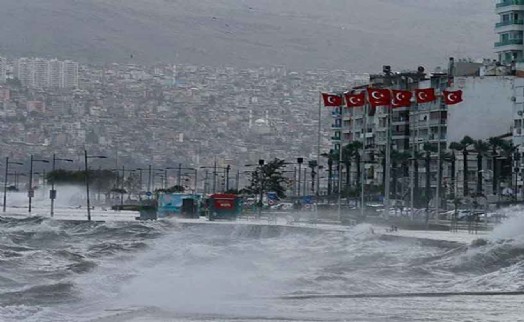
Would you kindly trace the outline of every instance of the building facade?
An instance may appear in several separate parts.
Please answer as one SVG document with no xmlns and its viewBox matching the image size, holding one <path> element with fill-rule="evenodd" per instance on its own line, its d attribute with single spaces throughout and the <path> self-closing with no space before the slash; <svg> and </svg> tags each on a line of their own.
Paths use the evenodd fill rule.
<svg viewBox="0 0 524 322">
<path fill-rule="evenodd" d="M 15 77 L 18 78 L 23 85 L 30 88 L 77 88 L 79 83 L 79 64 L 70 60 L 62 61 L 55 59 L 50 60 L 39 58 L 19 58 L 15 64 Z"/>
<path fill-rule="evenodd" d="M 5 83 L 7 78 L 7 61 L 5 57 L 0 56 L 0 83 Z"/>
<path fill-rule="evenodd" d="M 502 0 L 496 4 L 496 12 L 499 17 L 499 22 L 496 23 L 495 29 L 499 38 L 495 45 L 495 51 L 499 57 L 499 61 L 503 64 L 508 64 L 522 60 L 524 51 L 523 37 L 524 27 L 524 2 L 519 0 Z"/>
</svg>

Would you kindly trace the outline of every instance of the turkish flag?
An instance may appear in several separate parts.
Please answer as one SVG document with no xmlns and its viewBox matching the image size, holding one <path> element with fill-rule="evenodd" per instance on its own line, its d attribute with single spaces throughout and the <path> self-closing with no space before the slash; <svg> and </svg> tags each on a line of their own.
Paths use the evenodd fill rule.
<svg viewBox="0 0 524 322">
<path fill-rule="evenodd" d="M 427 103 L 432 102 L 436 100 L 436 97 L 434 88 L 427 88 L 425 89 L 416 89 L 415 92 L 417 103 Z"/>
<path fill-rule="evenodd" d="M 391 103 L 391 93 L 389 89 L 383 89 L 369 88 L 367 89 L 368 95 L 368 100 L 370 104 L 374 107 L 379 106 L 389 106 Z"/>
<path fill-rule="evenodd" d="M 399 90 L 392 90 L 392 96 L 393 96 L 391 104 L 393 108 L 406 107 L 410 107 L 411 105 L 412 92 L 411 91 Z"/>
<path fill-rule="evenodd" d="M 346 93 L 345 96 L 347 107 L 360 107 L 365 105 L 365 92 L 362 92 L 358 94 L 352 94 Z"/>
<path fill-rule="evenodd" d="M 443 97 L 446 105 L 451 105 L 457 104 L 463 101 L 462 94 L 463 94 L 462 90 L 459 90 L 455 91 L 443 91 Z"/>
<path fill-rule="evenodd" d="M 329 107 L 336 107 L 341 106 L 343 102 L 341 96 L 334 94 L 332 94 L 322 93 L 323 100 L 324 102 L 324 106 Z"/>
</svg>

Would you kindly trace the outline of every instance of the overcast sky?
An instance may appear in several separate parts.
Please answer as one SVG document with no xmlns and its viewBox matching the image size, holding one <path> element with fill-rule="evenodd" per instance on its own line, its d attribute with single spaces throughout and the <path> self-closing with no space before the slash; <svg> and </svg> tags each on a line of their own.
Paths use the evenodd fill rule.
<svg viewBox="0 0 524 322">
<path fill-rule="evenodd" d="M 44 0 L 0 0 L 0 54 L 12 56 L 37 56 L 70 58 L 86 62 L 129 61 L 132 54 L 135 61 L 147 63 L 160 62 L 248 66 L 283 65 L 298 69 L 317 68 L 338 68 L 358 72 L 379 70 L 384 63 L 400 69 L 422 64 L 429 68 L 446 64 L 448 56 L 477 58 L 493 57 L 493 43 L 496 39 L 493 26 L 497 19 L 494 0 L 243 0 Z"/>
</svg>

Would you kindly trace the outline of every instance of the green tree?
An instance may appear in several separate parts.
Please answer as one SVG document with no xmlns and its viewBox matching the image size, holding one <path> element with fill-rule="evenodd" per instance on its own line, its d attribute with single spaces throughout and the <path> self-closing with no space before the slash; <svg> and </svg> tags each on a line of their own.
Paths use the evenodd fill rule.
<svg viewBox="0 0 524 322">
<path fill-rule="evenodd" d="M 477 195 L 481 195 L 483 192 L 483 171 L 482 166 L 483 168 L 482 160 L 483 162 L 483 156 L 487 155 L 487 153 L 490 149 L 490 145 L 484 141 L 482 140 L 478 140 L 474 142 L 473 147 L 473 151 L 478 154 L 477 155 Z"/>
<path fill-rule="evenodd" d="M 462 152 L 463 158 L 463 184 L 464 196 L 469 196 L 469 173 L 468 158 L 469 152 L 468 148 L 476 142 L 472 138 L 468 136 L 464 136 L 460 142 L 452 142 L 450 145 L 450 149 Z"/>
<path fill-rule="evenodd" d="M 282 170 L 286 165 L 285 161 L 276 158 L 265 165 L 259 166 L 256 170 L 252 172 L 251 177 L 251 183 L 249 187 L 249 190 L 256 194 L 260 194 L 264 192 L 275 192 L 280 198 L 284 198 L 286 189 L 285 186 L 287 184 L 288 180 L 283 174 Z"/>
<path fill-rule="evenodd" d="M 426 206 L 429 207 L 429 203 L 431 199 L 432 194 L 431 191 L 431 154 L 437 152 L 437 147 L 436 147 L 428 142 L 427 142 L 423 144 L 423 150 L 425 153 L 424 159 L 425 169 L 425 196 Z"/>
<path fill-rule="evenodd" d="M 328 153 L 324 153 L 320 156 L 327 158 L 328 168 L 328 187 L 327 191 L 328 195 L 332 195 L 332 186 L 333 166 L 334 162 L 339 162 L 339 152 L 335 150 L 331 149 Z"/>
<path fill-rule="evenodd" d="M 350 180 L 351 168 L 351 164 L 354 159 L 357 169 L 355 184 L 357 188 L 360 184 L 360 177 L 361 173 L 360 164 L 361 154 L 360 152 L 363 146 L 361 141 L 354 141 L 344 146 L 342 153 L 342 161 L 345 167 L 346 171 L 346 190 L 350 191 L 351 184 Z"/>
</svg>

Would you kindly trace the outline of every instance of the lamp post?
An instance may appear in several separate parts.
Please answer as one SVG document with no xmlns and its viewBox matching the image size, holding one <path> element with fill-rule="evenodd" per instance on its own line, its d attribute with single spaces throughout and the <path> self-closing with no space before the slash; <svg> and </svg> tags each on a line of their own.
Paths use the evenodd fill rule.
<svg viewBox="0 0 524 322">
<path fill-rule="evenodd" d="M 30 160 L 30 165 L 29 180 L 29 184 L 28 197 L 29 201 L 28 206 L 28 212 L 31 213 L 32 209 L 32 199 L 34 195 L 33 184 L 33 177 L 32 179 L 33 173 L 33 163 L 35 162 L 48 163 L 50 162 L 48 160 L 40 159 L 34 159 L 33 155 L 31 153 Z"/>
<path fill-rule="evenodd" d="M 93 156 L 88 156 L 87 150 L 84 150 L 85 171 L 86 194 L 87 200 L 87 217 L 88 221 L 91 221 L 90 203 L 89 188 L 89 176 L 88 163 L 88 159 L 105 159 L 108 157 L 106 156 L 101 155 Z"/>
<path fill-rule="evenodd" d="M 263 195 L 264 185 L 265 183 L 263 171 L 264 163 L 265 163 L 263 159 L 260 159 L 258 163 L 259 165 L 261 179 L 260 177 L 260 201 L 258 215 L 259 219 L 261 217 L 263 202 Z"/>
<path fill-rule="evenodd" d="M 301 167 L 303 163 L 304 159 L 302 157 L 298 157 L 300 158 L 297 158 L 297 162 L 299 167 L 298 168 L 298 186 L 297 184 L 298 191 L 297 189 L 298 193 L 297 195 L 299 199 L 301 196 Z"/>
<path fill-rule="evenodd" d="M 231 168 L 230 164 L 225 167 L 221 167 L 216 165 L 216 161 L 213 166 L 201 166 L 200 169 L 213 169 L 213 193 L 216 193 L 216 183 L 217 169 L 225 170 L 224 171 L 225 176 L 224 179 L 225 183 L 224 187 L 226 191 L 229 190 L 229 173 L 231 169 Z M 191 170 L 194 168 L 185 168 Z"/>
<path fill-rule="evenodd" d="M 19 162 L 9 161 L 9 157 L 6 157 L 5 166 L 5 172 L 4 185 L 3 204 L 3 212 L 6 212 L 6 208 L 7 190 L 7 182 L 8 174 L 9 164 L 23 165 L 23 163 Z M 16 179 L 18 177 L 15 177 L 15 181 Z"/>
<path fill-rule="evenodd" d="M 51 201 L 50 212 L 50 216 L 53 217 L 54 215 L 54 201 L 56 198 L 57 194 L 55 188 L 55 178 L 56 174 L 55 173 L 55 169 L 56 161 L 73 162 L 75 162 L 71 159 L 67 159 L 57 158 L 55 153 L 54 155 L 53 153 L 52 170 L 52 177 L 50 195 L 49 194 Z"/>
<path fill-rule="evenodd" d="M 135 171 L 139 171 L 139 179 L 140 191 L 142 191 L 143 187 L 143 180 L 142 171 L 147 170 L 147 169 L 142 168 L 138 168 L 136 169 L 135 170 Z"/>
<path fill-rule="evenodd" d="M 195 175 L 195 192 L 196 194 L 197 186 L 197 182 L 198 178 L 197 177 L 198 171 L 196 168 L 188 167 L 181 167 L 181 164 L 179 164 L 179 166 L 175 168 L 176 167 L 169 167 L 165 168 L 166 170 L 165 177 L 166 175 L 166 181 L 167 183 L 167 170 L 178 170 L 177 175 L 178 176 L 177 181 L 177 185 L 180 186 L 180 179 L 182 175 L 181 171 L 184 170 L 189 170 L 194 171 Z M 166 183 L 166 189 L 167 187 L 168 189 L 167 185 Z M 203 168 L 205 167 L 200 167 Z"/>
</svg>

